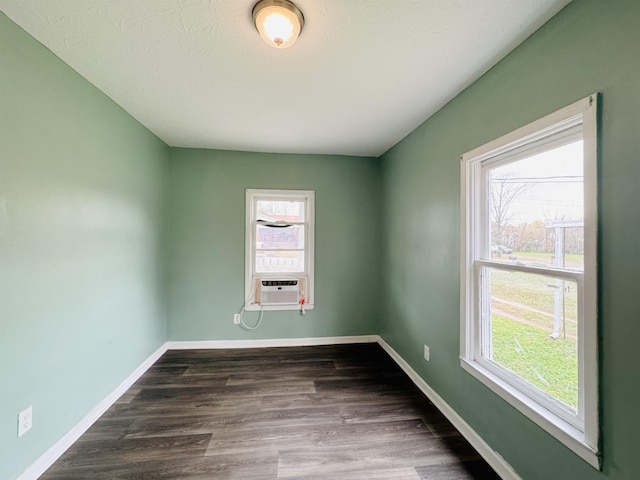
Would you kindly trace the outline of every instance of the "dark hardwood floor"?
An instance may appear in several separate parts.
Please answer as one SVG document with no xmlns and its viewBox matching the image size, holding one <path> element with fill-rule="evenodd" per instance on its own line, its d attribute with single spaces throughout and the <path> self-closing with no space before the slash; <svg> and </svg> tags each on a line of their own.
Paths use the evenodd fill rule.
<svg viewBox="0 0 640 480">
<path fill-rule="evenodd" d="M 101 479 L 315 479 L 366 480 L 389 479 L 415 480 L 494 479 L 499 478 L 466 441 L 377 344 L 226 350 L 176 350 L 167 352 L 40 478 L 44 480 Z"/>
</svg>

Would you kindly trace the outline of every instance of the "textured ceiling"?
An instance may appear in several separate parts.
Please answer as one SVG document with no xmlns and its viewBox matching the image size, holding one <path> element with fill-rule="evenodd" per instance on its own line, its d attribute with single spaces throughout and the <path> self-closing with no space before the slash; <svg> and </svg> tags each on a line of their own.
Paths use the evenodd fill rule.
<svg viewBox="0 0 640 480">
<path fill-rule="evenodd" d="M 171 146 L 287 153 L 327 153 L 379 156 L 465 88 L 571 0 L 295 0 L 305 16 L 306 25 L 296 45 L 280 51 L 263 44 L 249 17 L 255 0 L 0 0 L 2 11 Z"/>
</svg>

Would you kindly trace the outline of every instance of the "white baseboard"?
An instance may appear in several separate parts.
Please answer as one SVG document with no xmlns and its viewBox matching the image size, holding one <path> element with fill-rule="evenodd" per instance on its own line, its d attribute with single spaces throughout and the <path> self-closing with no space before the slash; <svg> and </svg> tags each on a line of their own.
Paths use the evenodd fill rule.
<svg viewBox="0 0 640 480">
<path fill-rule="evenodd" d="M 521 478 L 509 464 L 494 450 L 489 446 L 471 426 L 462 419 L 459 414 L 442 399 L 394 349 L 381 338 L 377 341 L 381 346 L 410 378 L 414 383 L 444 415 L 452 424 L 478 452 L 503 480 L 521 480 Z"/>
<path fill-rule="evenodd" d="M 223 349 L 246 348 L 284 347 L 297 346 L 313 346 L 339 344 L 376 343 L 381 339 L 378 335 L 364 335 L 362 336 L 311 337 L 307 338 L 288 338 L 274 339 L 252 340 L 224 340 L 202 341 L 171 341 L 167 342 L 167 349 L 171 350 L 188 349 Z"/>
<path fill-rule="evenodd" d="M 17 480 L 36 480 L 75 442 L 117 401 L 119 397 L 131 387 L 150 367 L 154 363 L 164 354 L 167 349 L 165 343 L 143 362 L 120 384 L 106 397 L 102 400 L 77 424 L 43 454 L 20 475 Z"/>
<path fill-rule="evenodd" d="M 365 335 L 361 336 L 293 338 L 256 340 L 211 341 L 168 341 L 159 348 L 126 378 L 122 383 L 100 402 L 74 427 L 24 471 L 17 480 L 35 480 L 41 475 L 102 415 L 132 385 L 168 350 L 181 349 L 263 348 L 267 347 L 312 346 L 339 344 L 378 343 L 410 378 L 414 383 L 460 432 L 499 475 L 506 480 L 522 480 L 511 466 L 476 433 L 417 373 L 397 352 L 378 335 Z"/>
</svg>

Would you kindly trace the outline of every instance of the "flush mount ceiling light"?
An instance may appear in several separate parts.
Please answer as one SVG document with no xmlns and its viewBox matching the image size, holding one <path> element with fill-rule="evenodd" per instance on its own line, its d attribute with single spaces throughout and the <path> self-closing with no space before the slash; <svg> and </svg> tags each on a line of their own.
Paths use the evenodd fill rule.
<svg viewBox="0 0 640 480">
<path fill-rule="evenodd" d="M 289 0 L 261 0 L 254 7 L 252 13 L 252 18 L 257 29 L 264 41 L 269 45 L 275 48 L 287 48 L 295 43 L 304 25 L 304 17 L 301 11 Z"/>
</svg>

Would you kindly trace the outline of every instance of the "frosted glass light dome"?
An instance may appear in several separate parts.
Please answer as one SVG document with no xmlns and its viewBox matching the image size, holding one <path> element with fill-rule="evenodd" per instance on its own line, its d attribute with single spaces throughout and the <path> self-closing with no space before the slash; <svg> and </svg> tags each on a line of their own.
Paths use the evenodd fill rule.
<svg viewBox="0 0 640 480">
<path fill-rule="evenodd" d="M 265 42 L 269 45 L 275 48 L 287 48 L 295 43 L 304 25 L 304 18 L 302 12 L 291 2 L 287 0 L 262 0 L 254 6 L 252 13 L 253 20 L 258 31 Z"/>
</svg>

